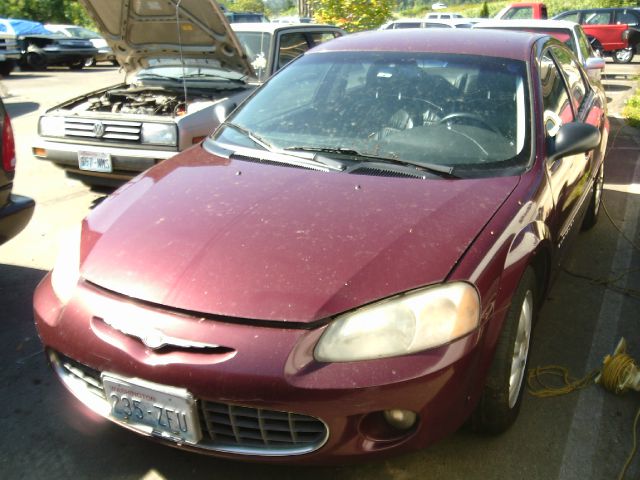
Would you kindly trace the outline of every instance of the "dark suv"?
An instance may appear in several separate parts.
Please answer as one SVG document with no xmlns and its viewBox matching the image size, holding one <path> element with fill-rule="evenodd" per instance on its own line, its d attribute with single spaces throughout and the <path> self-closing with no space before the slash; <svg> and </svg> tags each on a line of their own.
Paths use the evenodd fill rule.
<svg viewBox="0 0 640 480">
<path fill-rule="evenodd" d="M 628 29 L 624 33 L 624 37 L 628 42 L 628 47 L 616 50 L 612 52 L 613 59 L 618 63 L 629 63 L 637 51 L 638 44 L 640 44 L 640 11 L 633 8 L 591 8 L 566 11 L 555 16 L 554 19 L 572 21 L 580 24 L 584 26 L 591 25 L 627 25 Z M 603 50 L 596 45 L 593 45 L 595 50 Z"/>
<path fill-rule="evenodd" d="M 14 138 L 9 117 L 0 99 L 0 129 L 2 141 L 0 148 L 0 245 L 15 236 L 26 226 L 32 215 L 35 203 L 31 198 L 12 194 L 12 190 L 16 159 Z"/>
</svg>

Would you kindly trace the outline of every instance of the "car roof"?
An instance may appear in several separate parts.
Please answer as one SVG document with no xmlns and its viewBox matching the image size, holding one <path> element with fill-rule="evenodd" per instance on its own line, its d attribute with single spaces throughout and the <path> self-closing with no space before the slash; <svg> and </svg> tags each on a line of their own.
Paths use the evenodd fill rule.
<svg viewBox="0 0 640 480">
<path fill-rule="evenodd" d="M 578 24 L 574 22 L 565 20 L 560 20 L 524 19 L 507 19 L 505 20 L 487 20 L 477 23 L 474 28 L 522 28 L 559 29 L 574 29 Z"/>
<path fill-rule="evenodd" d="M 455 53 L 509 58 L 528 61 L 534 43 L 541 38 L 546 38 L 546 35 L 506 30 L 458 29 L 394 29 L 390 30 L 381 30 L 351 34 L 320 45 L 309 51 L 315 53 L 337 51 L 357 51 L 422 52 Z"/>
<path fill-rule="evenodd" d="M 339 28 L 331 25 L 302 23 L 263 23 L 257 22 L 253 23 L 249 22 L 230 23 L 232 31 L 241 32 L 261 32 L 274 33 L 275 31 L 282 30 L 302 28 L 309 30 L 324 30 L 329 29 L 336 30 L 340 30 Z"/>
</svg>

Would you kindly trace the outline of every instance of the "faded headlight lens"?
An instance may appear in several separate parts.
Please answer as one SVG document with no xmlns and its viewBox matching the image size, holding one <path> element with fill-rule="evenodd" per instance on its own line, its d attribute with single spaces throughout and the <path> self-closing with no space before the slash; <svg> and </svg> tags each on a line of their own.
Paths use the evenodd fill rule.
<svg viewBox="0 0 640 480">
<path fill-rule="evenodd" d="M 39 134 L 42 136 L 63 137 L 65 133 L 65 122 L 63 117 L 53 116 L 41 116 L 39 120 Z"/>
<path fill-rule="evenodd" d="M 175 124 L 147 123 L 143 123 L 141 131 L 141 142 L 147 144 L 166 145 L 177 146 L 177 128 Z"/>
<path fill-rule="evenodd" d="M 460 282 L 431 287 L 397 296 L 362 308 L 339 317 L 331 323 L 318 342 L 314 353 L 316 360 L 324 362 L 340 362 L 373 359 L 403 355 L 417 352 L 441 345 L 466 335 L 478 326 L 480 315 L 480 301 L 476 290 L 470 284 Z"/>
<path fill-rule="evenodd" d="M 79 277 L 80 249 L 81 228 L 79 226 L 62 234 L 60 238 L 60 247 L 53 271 L 51 277 L 52 289 L 62 304 L 66 304 L 71 298 L 76 287 Z"/>
</svg>

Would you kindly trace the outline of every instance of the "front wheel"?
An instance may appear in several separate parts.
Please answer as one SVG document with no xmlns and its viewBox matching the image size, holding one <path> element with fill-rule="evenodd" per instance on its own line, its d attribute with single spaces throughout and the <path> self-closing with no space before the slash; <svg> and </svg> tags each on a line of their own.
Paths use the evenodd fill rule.
<svg viewBox="0 0 640 480">
<path fill-rule="evenodd" d="M 633 46 L 627 48 L 618 50 L 614 52 L 613 57 L 614 62 L 624 64 L 631 62 L 635 53 Z"/>
<path fill-rule="evenodd" d="M 70 63 L 67 65 L 70 70 L 82 70 L 85 65 L 85 61 L 83 60 L 75 62 L 71 63 Z"/>
<path fill-rule="evenodd" d="M 602 197 L 604 182 L 604 165 L 601 165 L 596 176 L 592 189 L 592 194 L 590 202 L 581 227 L 582 230 L 588 230 L 595 226 L 598 220 L 598 216 L 602 202 Z"/>
<path fill-rule="evenodd" d="M 497 345 L 495 353 L 480 400 L 472 418 L 473 428 L 478 431 L 495 434 L 505 432 L 512 424 L 518 415 L 523 395 L 527 363 L 529 355 L 530 341 L 535 312 L 537 291 L 535 274 L 531 268 L 527 268 L 513 297 Z"/>
</svg>

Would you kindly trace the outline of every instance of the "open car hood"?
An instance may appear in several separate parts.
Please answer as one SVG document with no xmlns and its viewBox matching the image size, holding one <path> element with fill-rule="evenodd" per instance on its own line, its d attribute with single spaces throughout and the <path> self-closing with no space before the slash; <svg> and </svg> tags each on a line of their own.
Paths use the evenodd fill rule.
<svg viewBox="0 0 640 480">
<path fill-rule="evenodd" d="M 120 65 L 129 73 L 147 67 L 150 59 L 206 59 L 210 62 L 217 61 L 221 67 L 252 76 L 253 71 L 240 44 L 216 2 L 212 0 L 136 0 L 132 1 L 114 0 L 80 0 L 113 51 Z"/>
</svg>

